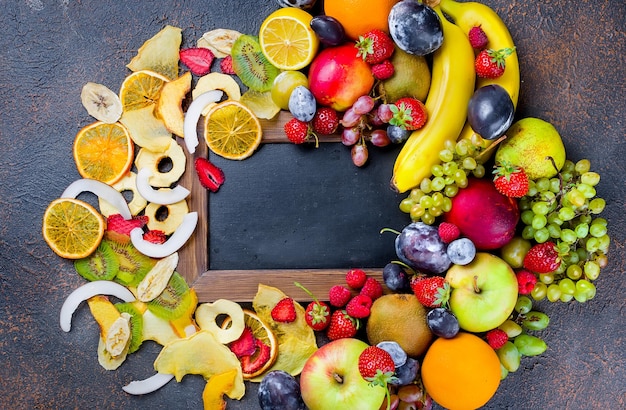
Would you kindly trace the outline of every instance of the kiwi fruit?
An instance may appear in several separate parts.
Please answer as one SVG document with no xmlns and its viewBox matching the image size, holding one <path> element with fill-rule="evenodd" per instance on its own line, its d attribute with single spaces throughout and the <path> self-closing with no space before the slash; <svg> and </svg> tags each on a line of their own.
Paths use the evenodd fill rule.
<svg viewBox="0 0 626 410">
<path fill-rule="evenodd" d="M 147 303 L 147 308 L 155 315 L 169 321 L 177 319 L 187 312 L 193 299 L 190 293 L 190 289 L 185 280 L 179 273 L 175 271 L 161 294 L 151 301 Z"/>
<path fill-rule="evenodd" d="M 130 316 L 130 323 L 131 337 L 129 342 L 128 353 L 133 353 L 139 349 L 143 341 L 143 315 L 133 302 L 128 302 L 126 303 L 117 303 L 114 305 L 120 313 L 128 313 Z"/>
<path fill-rule="evenodd" d="M 116 254 L 106 241 L 102 241 L 96 250 L 89 256 L 81 259 L 77 259 L 74 263 L 75 268 L 78 274 L 89 281 L 106 280 L 112 280 L 116 275 L 119 269 L 119 262 Z"/>
<path fill-rule="evenodd" d="M 431 73 L 426 57 L 409 54 L 397 48 L 390 59 L 395 69 L 394 74 L 388 79 L 381 82 L 379 86 L 379 92 L 386 102 L 391 103 L 403 97 L 412 97 L 425 102 L 430 87 L 431 79 Z"/>
<path fill-rule="evenodd" d="M 136 286 L 146 275 L 152 268 L 156 264 L 156 260 L 145 255 L 138 251 L 130 242 L 126 243 L 117 242 L 109 239 L 101 241 L 109 245 L 116 255 L 119 266 L 117 273 L 114 278 L 115 281 L 125 286 Z"/>
<path fill-rule="evenodd" d="M 253 90 L 262 92 L 269 91 L 273 84 L 275 78 L 281 71 L 270 63 L 263 53 L 257 37 L 245 34 L 240 36 L 233 44 L 231 52 L 233 69 L 244 85 Z"/>
<path fill-rule="evenodd" d="M 394 294 L 385 294 L 373 302 L 371 309 L 371 313 L 366 326 L 367 337 L 370 344 L 375 345 L 383 341 L 396 341 L 407 354 L 412 357 L 417 357 L 425 353 L 432 340 L 433 336 L 427 324 L 426 317 L 427 311 L 413 294 Z"/>
</svg>

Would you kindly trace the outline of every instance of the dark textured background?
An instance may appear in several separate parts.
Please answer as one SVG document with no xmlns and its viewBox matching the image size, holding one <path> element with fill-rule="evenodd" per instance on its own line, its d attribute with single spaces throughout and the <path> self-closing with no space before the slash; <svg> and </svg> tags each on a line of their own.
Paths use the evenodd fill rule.
<svg viewBox="0 0 626 410">
<path fill-rule="evenodd" d="M 76 312 L 71 333 L 63 333 L 58 324 L 58 312 L 65 297 L 82 282 L 69 262 L 56 257 L 45 244 L 40 233 L 43 210 L 78 176 L 70 153 L 75 132 L 91 121 L 81 105 L 79 96 L 82 85 L 90 80 L 117 89 L 128 72 L 125 66 L 140 45 L 167 24 L 183 28 L 184 46 L 191 46 L 204 31 L 222 27 L 256 33 L 264 16 L 277 7 L 273 1 L 153 1 L 131 2 L 80 0 L 3 0 L 0 23 L 0 276 L 0 408 L 69 408 L 150 409 L 201 408 L 204 382 L 199 376 L 188 376 L 180 383 L 172 382 L 158 392 L 142 397 L 132 397 L 120 390 L 125 383 L 153 375 L 152 362 L 160 349 L 148 343 L 116 372 L 106 372 L 96 363 L 97 327 L 85 306 Z M 551 317 L 550 327 L 542 334 L 550 349 L 540 357 L 523 359 L 520 370 L 508 377 L 487 407 L 493 409 L 616 409 L 626 407 L 624 349 L 625 276 L 624 271 L 625 124 L 623 107 L 625 96 L 624 71 L 626 7 L 623 1 L 559 0 L 528 1 L 484 0 L 502 15 L 516 41 L 521 62 L 522 85 L 518 116 L 536 116 L 552 122 L 561 133 L 571 159 L 589 158 L 603 178 L 597 190 L 607 201 L 606 215 L 613 240 L 609 265 L 597 282 L 597 298 L 585 304 L 540 304 Z M 262 148 L 247 163 L 221 163 L 232 183 L 212 199 L 211 214 L 214 264 L 229 268 L 338 265 L 350 266 L 362 260 L 382 266 L 393 252 L 377 233 L 381 226 L 399 227 L 406 221 L 396 208 L 400 197 L 386 191 L 394 152 L 372 151 L 371 166 L 358 172 L 351 166 L 347 150 L 335 144 L 315 151 L 288 146 Z M 258 409 L 254 386 L 249 386 L 251 392 L 239 403 L 228 404 L 231 409 Z M 239 192 L 234 181 L 249 174 L 260 182 L 243 184 Z M 234 244 L 243 239 L 244 256 Z M 284 241 L 290 251 L 275 250 Z M 273 221 L 256 225 L 259 220 L 268 217 Z M 275 245 L 258 245 L 271 238 Z"/>
</svg>

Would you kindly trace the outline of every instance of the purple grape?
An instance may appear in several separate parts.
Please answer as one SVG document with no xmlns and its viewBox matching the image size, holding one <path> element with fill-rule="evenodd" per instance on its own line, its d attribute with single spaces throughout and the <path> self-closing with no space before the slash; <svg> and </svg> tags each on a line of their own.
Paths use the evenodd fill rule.
<svg viewBox="0 0 626 410">
<path fill-rule="evenodd" d="M 321 15 L 313 17 L 309 25 L 316 34 L 318 38 L 324 45 L 335 46 L 342 44 L 345 39 L 345 32 L 343 27 L 340 22 L 331 16 Z"/>
<path fill-rule="evenodd" d="M 368 159 L 368 152 L 367 147 L 363 144 L 357 144 L 352 146 L 351 153 L 351 157 L 354 164 L 358 167 L 364 166 Z"/>
<path fill-rule="evenodd" d="M 354 110 L 352 106 L 345 111 L 341 120 L 340 121 L 341 125 L 347 128 L 349 127 L 353 127 L 357 125 L 361 119 L 362 115 L 357 113 Z"/>
<path fill-rule="evenodd" d="M 466 238 L 459 238 L 449 243 L 447 249 L 447 254 L 450 259 L 452 263 L 459 265 L 466 265 L 470 263 L 474 258 L 476 254 L 476 248 L 474 244 L 470 239 Z"/>
<path fill-rule="evenodd" d="M 410 289 L 410 283 L 409 278 L 403 268 L 399 264 L 395 263 L 388 263 L 383 270 L 383 279 L 387 287 L 392 291 L 397 292 L 401 292 L 406 291 Z"/>
<path fill-rule="evenodd" d="M 412 132 L 412 131 L 407 130 L 395 125 L 389 125 L 387 128 L 387 134 L 391 142 L 395 144 L 400 144 L 404 142 L 408 139 Z"/>
<path fill-rule="evenodd" d="M 358 98 L 354 103 L 352 107 L 355 113 L 360 115 L 364 115 L 370 112 L 373 108 L 375 104 L 375 100 L 368 95 L 363 95 Z"/>
<path fill-rule="evenodd" d="M 439 236 L 437 227 L 434 227 L 421 222 L 415 222 L 406 226 L 398 236 L 395 241 L 395 245 L 396 253 L 400 260 L 416 270 L 422 270 L 437 274 L 445 272 L 450 266 L 451 262 L 446 252 L 446 246 Z"/>
<path fill-rule="evenodd" d="M 448 310 L 441 307 L 430 310 L 427 314 L 427 324 L 434 335 L 444 338 L 451 338 L 457 335 L 460 329 L 457 318 Z"/>
<path fill-rule="evenodd" d="M 387 135 L 387 133 L 385 130 L 377 129 L 370 134 L 370 140 L 374 146 L 381 147 L 388 146 L 391 142 Z"/>
<path fill-rule="evenodd" d="M 361 136 L 361 129 L 357 127 L 353 127 L 351 128 L 344 128 L 341 135 L 341 140 L 344 145 L 348 146 L 352 146 L 360 140 Z"/>
<path fill-rule="evenodd" d="M 388 123 L 393 117 L 393 113 L 391 109 L 389 104 L 382 104 L 378 107 L 377 112 L 377 114 L 381 121 L 385 123 Z"/>
<path fill-rule="evenodd" d="M 275 370 L 267 373 L 264 377 L 259 385 L 258 394 L 259 405 L 262 410 L 305 410 L 306 408 L 301 396 L 299 384 L 295 377 L 284 371 L 280 370 Z"/>
</svg>

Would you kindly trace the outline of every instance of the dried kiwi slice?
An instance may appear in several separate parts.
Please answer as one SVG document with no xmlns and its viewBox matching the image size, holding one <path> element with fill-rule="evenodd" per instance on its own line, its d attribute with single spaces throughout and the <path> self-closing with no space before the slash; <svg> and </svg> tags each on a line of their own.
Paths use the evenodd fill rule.
<svg viewBox="0 0 626 410">
<path fill-rule="evenodd" d="M 133 353 L 139 349 L 143 341 L 143 315 L 133 302 L 128 302 L 126 303 L 117 303 L 114 305 L 120 313 L 128 313 L 130 316 L 130 325 L 131 335 L 128 349 L 128 353 Z"/>
<path fill-rule="evenodd" d="M 119 264 L 117 256 L 115 252 L 106 241 L 102 241 L 96 250 L 89 257 L 78 259 L 73 263 L 78 274 L 89 281 L 106 280 L 112 280 L 116 275 L 119 269 Z"/>
<path fill-rule="evenodd" d="M 161 294 L 151 301 L 147 303 L 147 308 L 155 315 L 169 321 L 177 319 L 187 312 L 193 299 L 190 293 L 190 289 L 184 278 L 178 272 L 174 272 L 167 285 Z"/>
<path fill-rule="evenodd" d="M 245 34 L 238 37 L 233 44 L 231 52 L 233 59 L 233 69 L 237 75 L 246 86 L 253 90 L 262 92 L 271 90 L 275 77 L 280 73 L 280 70 L 270 63 L 263 53 L 257 37 Z"/>
<path fill-rule="evenodd" d="M 136 286 L 152 268 L 156 264 L 156 260 L 145 255 L 140 252 L 130 243 L 122 243 L 112 240 L 106 239 L 102 242 L 106 242 L 116 254 L 119 265 L 118 271 L 114 279 L 117 282 L 126 286 Z"/>
</svg>

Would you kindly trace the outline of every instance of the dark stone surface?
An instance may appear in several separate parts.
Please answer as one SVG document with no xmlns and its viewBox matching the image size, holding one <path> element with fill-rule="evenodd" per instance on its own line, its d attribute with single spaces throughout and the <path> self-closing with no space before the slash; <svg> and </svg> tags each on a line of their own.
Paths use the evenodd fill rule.
<svg viewBox="0 0 626 410">
<path fill-rule="evenodd" d="M 168 23 L 182 28 L 186 47 L 194 44 L 196 38 L 209 29 L 227 27 L 254 34 L 265 16 L 277 6 L 271 1 L 144 1 L 140 2 L 27 0 L 4 3 L 0 17 L 0 134 L 2 161 L 0 175 L 0 408 L 71 408 L 148 409 L 201 408 L 204 382 L 199 376 L 186 376 L 181 383 L 172 382 L 158 392 L 141 397 L 128 396 L 120 388 L 128 382 L 153 375 L 152 363 L 160 348 L 148 343 L 116 372 L 107 372 L 96 363 L 97 327 L 85 307 L 76 312 L 71 333 L 62 332 L 57 321 L 64 298 L 82 282 L 69 262 L 56 257 L 45 244 L 40 234 L 43 210 L 78 176 L 70 152 L 75 132 L 91 121 L 81 105 L 79 96 L 82 85 L 90 80 L 117 89 L 128 72 L 125 66 L 140 45 Z M 517 117 L 536 116 L 552 122 L 561 133 L 571 159 L 589 158 L 602 177 L 598 191 L 607 201 L 606 215 L 612 240 L 610 264 L 597 281 L 598 297 L 585 304 L 540 304 L 551 317 L 551 325 L 542 335 L 550 347 L 541 357 L 523 359 L 520 370 L 505 380 L 487 409 L 616 409 L 626 407 L 624 348 L 625 271 L 624 232 L 625 164 L 624 81 L 626 7 L 622 1 L 560 0 L 526 1 L 484 0 L 502 15 L 517 42 L 523 81 Z M 397 196 L 385 192 L 394 152 L 373 152 L 372 165 L 362 172 L 352 169 L 346 149 L 328 146 L 316 152 L 285 147 L 264 147 L 247 164 L 227 164 L 255 176 L 252 166 L 266 167 L 268 180 L 244 186 L 244 192 L 226 194 L 212 206 L 211 217 L 230 218 L 213 233 L 215 243 L 227 238 L 218 248 L 225 268 L 235 261 L 227 236 L 247 236 L 238 224 L 248 224 L 242 213 L 253 220 L 273 216 L 272 221 L 250 226 L 252 246 L 267 237 L 290 233 L 283 241 L 291 247 L 277 263 L 319 265 L 342 263 L 347 267 L 370 255 L 363 247 L 389 246 L 376 232 L 382 226 L 398 226 Z M 244 401 L 228 403 L 232 409 L 258 409 L 255 386 L 250 386 Z M 325 215 L 338 214 L 351 218 L 348 225 L 325 224 Z M 384 264 L 391 249 L 373 255 L 371 263 Z M 292 177 L 301 191 L 294 193 L 282 179 Z M 245 257 L 240 263 L 257 267 L 255 257 Z M 274 176 L 282 192 L 272 193 Z M 242 199 L 236 207 L 228 196 Z M 288 236 L 306 228 L 306 235 Z M 337 253 L 337 243 L 349 249 Z M 264 253 L 262 246 L 252 255 Z M 327 191 L 337 198 L 329 201 Z"/>
</svg>

